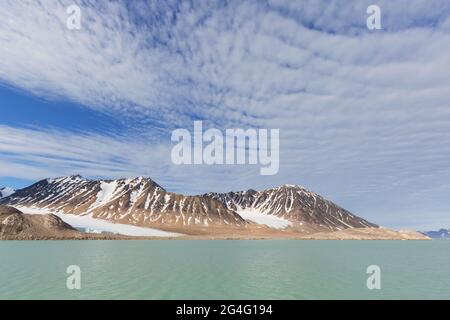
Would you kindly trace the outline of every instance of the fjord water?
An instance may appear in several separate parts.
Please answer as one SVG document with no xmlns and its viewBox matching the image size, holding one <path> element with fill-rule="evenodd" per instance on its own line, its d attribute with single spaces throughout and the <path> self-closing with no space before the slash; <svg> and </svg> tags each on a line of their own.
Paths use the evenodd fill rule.
<svg viewBox="0 0 450 320">
<path fill-rule="evenodd" d="M 0 241 L 0 299 L 450 299 L 450 241 L 266 241 L 160 241 Z M 381 290 L 368 290 L 366 285 L 367 277 L 366 270 L 369 265 L 378 265 L 381 269 Z M 68 265 L 78 265 L 81 269 L 81 290 L 68 290 L 66 286 Z"/>
</svg>

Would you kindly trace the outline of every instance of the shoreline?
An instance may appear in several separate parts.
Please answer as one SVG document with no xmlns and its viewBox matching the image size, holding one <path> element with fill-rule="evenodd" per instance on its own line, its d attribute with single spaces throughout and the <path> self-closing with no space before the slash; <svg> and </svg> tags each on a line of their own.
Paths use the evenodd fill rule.
<svg viewBox="0 0 450 320">
<path fill-rule="evenodd" d="M 398 237 L 362 237 L 358 238 L 354 237 L 334 237 L 331 235 L 327 237 L 321 235 L 317 236 L 313 234 L 311 235 L 295 235 L 287 237 L 267 236 L 253 236 L 249 235 L 245 236 L 225 235 L 190 235 L 175 237 L 146 237 L 134 236 L 112 235 L 90 234 L 82 234 L 73 236 L 47 236 L 41 237 L 29 236 L 31 237 L 14 236 L 0 237 L 0 242 L 3 241 L 154 241 L 152 240 L 161 241 L 239 241 L 268 241 L 272 240 L 279 241 L 429 241 L 434 239 L 425 236 L 421 237 L 400 238 Z"/>
<path fill-rule="evenodd" d="M 357 240 L 432 240 L 420 232 L 412 231 L 397 231 L 382 227 L 371 227 L 351 228 L 335 231 L 321 229 L 303 225 L 301 229 L 291 226 L 282 229 L 269 227 L 262 224 L 249 224 L 244 227 L 218 226 L 201 227 L 154 224 L 150 225 L 128 224 L 95 218 L 90 215 L 74 215 L 42 209 L 21 207 L 4 207 L 11 212 L 6 214 L 6 219 L 3 223 L 6 229 L 0 233 L 0 240 L 12 241 L 57 240 L 204 240 L 208 241 L 215 240 Z M 15 230 L 7 226 L 13 226 L 17 224 Z M 31 229 L 21 230 L 32 225 Z"/>
</svg>

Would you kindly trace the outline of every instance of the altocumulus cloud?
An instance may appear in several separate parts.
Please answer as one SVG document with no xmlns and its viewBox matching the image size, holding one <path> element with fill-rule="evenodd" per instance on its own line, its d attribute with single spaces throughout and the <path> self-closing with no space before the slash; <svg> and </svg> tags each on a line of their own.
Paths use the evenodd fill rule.
<svg viewBox="0 0 450 320">
<path fill-rule="evenodd" d="M 374 32 L 365 29 L 366 9 L 372 1 L 232 1 L 225 5 L 222 1 L 113 1 L 4 1 L 0 4 L 0 79 L 6 85 L 20 88 L 47 99 L 68 99 L 119 118 L 140 128 L 130 137 L 107 137 L 86 133 L 81 135 L 55 130 L 32 129 L 34 137 L 41 133 L 52 145 L 37 144 L 38 152 L 28 145 L 19 150 L 5 150 L 32 130 L 3 127 L 1 148 L 11 154 L 2 158 L 2 165 L 19 174 L 25 165 L 36 177 L 53 172 L 64 173 L 75 171 L 90 175 L 115 175 L 144 174 L 163 179 L 175 189 L 191 192 L 270 186 L 281 183 L 302 183 L 352 209 L 393 225 L 404 215 L 419 215 L 426 209 L 440 216 L 450 205 L 445 199 L 450 173 L 448 162 L 450 135 L 449 128 L 450 74 L 450 3 L 443 0 L 377 1 L 382 10 L 382 30 Z M 193 119 L 202 119 L 212 126 L 222 128 L 231 126 L 281 128 L 280 174 L 270 179 L 258 176 L 256 168 L 234 167 L 172 167 L 166 157 L 170 139 L 163 139 L 157 144 L 146 144 L 145 137 L 153 134 L 152 124 L 156 121 L 169 133 L 175 127 L 191 128 Z M 82 29 L 74 32 L 65 27 L 66 7 L 75 2 L 82 8 Z M 104 138 L 113 147 L 100 151 L 94 159 L 89 159 L 90 146 L 101 145 Z M 48 150 L 57 150 L 65 140 L 71 141 L 67 156 L 63 159 Z M 121 158 L 125 150 L 136 150 Z M 370 199 L 383 199 L 382 205 Z M 218 178 L 222 182 L 219 188 L 215 182 Z M 421 212 L 413 211 L 422 204 Z"/>
<path fill-rule="evenodd" d="M 180 167 L 173 164 L 170 159 L 171 148 L 167 145 L 150 143 L 145 139 L 120 135 L 112 135 L 108 136 L 90 133 L 37 128 L 16 128 L 0 125 L 0 176 L 12 176 L 24 179 L 40 179 L 44 177 L 60 176 L 75 173 L 80 173 L 88 177 L 107 177 L 112 178 L 133 177 L 142 175 L 149 176 L 164 186 L 169 186 L 171 190 L 183 192 L 201 192 L 205 188 L 211 190 L 216 186 L 216 181 L 226 175 L 230 175 L 231 170 L 218 167 L 193 167 L 187 172 Z M 249 171 L 243 166 L 235 166 L 233 170 L 234 175 L 244 177 Z M 204 179 L 205 175 L 209 177 L 209 182 Z M 258 168 L 255 168 L 255 173 L 259 172 Z M 199 185 L 198 189 L 192 186 Z"/>
</svg>

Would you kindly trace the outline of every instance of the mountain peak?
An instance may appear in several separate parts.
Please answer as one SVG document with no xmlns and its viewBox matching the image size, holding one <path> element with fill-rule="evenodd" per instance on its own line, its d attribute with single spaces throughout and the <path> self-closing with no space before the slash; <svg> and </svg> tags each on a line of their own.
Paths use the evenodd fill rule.
<svg viewBox="0 0 450 320">
<path fill-rule="evenodd" d="M 78 175 L 42 180 L 25 189 L 20 190 L 12 197 L 0 200 L 0 204 L 27 206 L 49 209 L 70 214 L 81 215 L 89 214 L 94 218 L 109 220 L 119 223 L 132 224 L 143 226 L 149 226 L 168 225 L 180 227 L 205 227 L 211 225 L 223 227 L 233 226 L 243 227 L 248 223 L 235 212 L 227 208 L 224 204 L 209 197 L 189 196 L 168 192 L 150 178 L 146 177 L 124 178 L 112 180 L 101 179 L 97 180 L 83 178 Z"/>
<path fill-rule="evenodd" d="M 307 224 L 321 230 L 341 230 L 349 228 L 354 228 L 377 227 L 376 225 L 356 216 L 328 200 L 311 191 L 299 185 L 286 184 L 281 186 L 257 192 L 243 191 L 239 192 L 219 193 L 210 193 L 209 196 L 226 204 L 231 210 L 235 210 L 239 213 L 242 210 L 248 210 L 262 214 L 284 219 L 302 228 Z"/>
<path fill-rule="evenodd" d="M 278 189 L 296 189 L 305 190 L 307 189 L 303 186 L 295 184 L 284 184 L 280 186 L 279 185 Z"/>
<path fill-rule="evenodd" d="M 195 226 L 205 227 L 212 225 L 224 227 L 229 226 L 244 226 L 248 223 L 241 215 L 246 210 L 265 216 L 275 217 L 289 222 L 292 227 L 304 231 L 335 231 L 350 228 L 378 227 L 299 185 L 287 184 L 274 188 L 261 191 L 252 190 L 224 193 L 210 193 L 200 196 L 189 196 L 168 192 L 150 178 L 141 176 L 133 178 L 124 178 L 112 180 L 103 180 L 86 179 L 78 175 L 64 177 L 43 180 L 27 188 L 17 191 L 12 197 L 4 198 L 0 202 L 4 204 L 43 207 L 71 214 L 90 214 L 95 218 L 111 220 L 115 222 L 150 226 L 160 225 Z"/>
<path fill-rule="evenodd" d="M 123 184 L 130 184 L 137 185 L 143 183 L 149 183 L 149 184 L 159 188 L 164 189 L 152 179 L 148 177 L 142 176 L 125 178 L 109 179 L 105 179 L 99 178 L 101 179 L 85 178 L 78 174 L 75 175 L 63 176 L 55 178 L 50 178 L 46 179 L 47 183 L 52 184 L 59 183 L 57 184 L 65 183 L 69 183 L 92 182 L 102 182 L 109 183 L 114 181 L 119 182 Z"/>
<path fill-rule="evenodd" d="M 421 233 L 424 234 L 431 238 L 450 238 L 450 229 L 449 229 L 442 228 L 437 231 L 425 231 Z"/>
<path fill-rule="evenodd" d="M 307 193 L 316 194 L 314 193 L 305 187 L 301 185 L 293 184 L 282 184 L 284 185 L 279 185 L 281 186 L 271 188 L 260 191 L 261 192 L 267 192 L 292 193 L 302 192 Z"/>
</svg>

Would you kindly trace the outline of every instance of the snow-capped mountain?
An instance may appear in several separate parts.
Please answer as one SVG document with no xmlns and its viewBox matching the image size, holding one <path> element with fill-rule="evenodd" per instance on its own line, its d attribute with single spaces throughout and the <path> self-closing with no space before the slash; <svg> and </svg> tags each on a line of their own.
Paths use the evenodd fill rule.
<svg viewBox="0 0 450 320">
<path fill-rule="evenodd" d="M 103 219 L 121 223 L 145 226 L 207 226 L 211 225 L 218 226 L 243 226 L 248 224 L 243 218 L 220 202 L 206 196 L 186 196 L 166 191 L 151 179 L 142 177 L 131 179 L 105 180 L 90 180 L 77 176 L 71 176 L 54 179 L 42 180 L 31 186 L 18 191 L 11 196 L 0 200 L 0 204 L 48 209 L 56 212 L 80 215 L 88 214 L 95 218 Z"/>
<path fill-rule="evenodd" d="M 438 239 L 450 239 L 450 229 L 441 229 L 437 231 L 426 231 L 422 232 L 422 233 L 431 238 Z"/>
<path fill-rule="evenodd" d="M 7 197 L 13 194 L 15 191 L 14 189 L 7 187 L 2 187 L 4 188 L 0 188 L 0 199 L 6 197 Z"/>
<path fill-rule="evenodd" d="M 169 192 L 149 178 L 140 177 L 132 179 L 104 180 L 94 180 L 84 179 L 80 175 L 42 180 L 7 197 L 0 199 L 0 204 L 49 210 L 58 213 L 84 215 L 119 223 L 151 227 L 245 227 L 256 223 L 278 229 L 283 229 L 290 225 L 292 229 L 306 233 L 341 230 L 351 228 L 378 227 L 316 194 L 300 186 L 288 185 L 262 191 L 249 190 L 240 192 L 220 193 L 211 193 L 195 196 L 186 196 Z"/>
<path fill-rule="evenodd" d="M 254 190 L 224 193 L 209 193 L 207 195 L 222 202 L 230 209 L 239 212 L 255 212 L 262 215 L 275 217 L 284 219 L 301 229 L 306 228 L 336 230 L 351 228 L 378 227 L 376 225 L 358 217 L 346 210 L 301 186 L 295 185 L 283 185 L 283 186 L 258 192 Z"/>
</svg>

